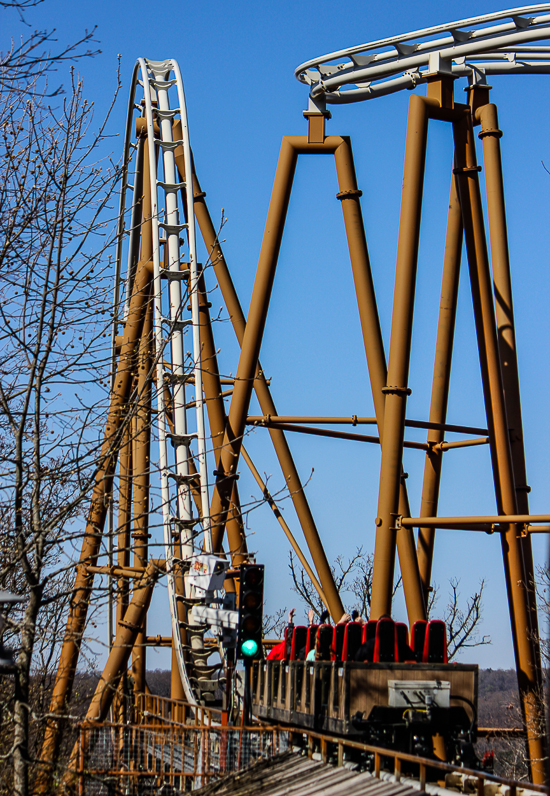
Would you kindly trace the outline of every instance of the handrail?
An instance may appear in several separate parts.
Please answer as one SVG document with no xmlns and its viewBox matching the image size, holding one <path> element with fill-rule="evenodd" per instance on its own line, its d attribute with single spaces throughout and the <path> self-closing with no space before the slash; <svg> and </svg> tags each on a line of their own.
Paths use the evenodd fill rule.
<svg viewBox="0 0 550 796">
<path fill-rule="evenodd" d="M 428 768 L 460 774 L 464 776 L 477 779 L 478 783 L 489 782 L 506 785 L 513 789 L 521 788 L 533 792 L 548 794 L 550 790 L 547 786 L 513 780 L 483 771 L 471 769 L 459 766 L 436 759 L 426 758 L 388 748 L 382 748 L 337 736 L 331 736 L 306 729 L 300 728 L 300 734 L 320 741 L 322 756 L 327 757 L 326 743 L 330 743 L 343 748 L 350 748 L 375 754 L 375 776 L 380 776 L 380 758 L 390 758 L 394 759 L 396 777 L 400 778 L 401 762 L 411 762 L 420 766 L 420 781 L 422 789 L 426 783 L 426 773 Z M 477 793 L 484 792 L 478 788 Z M 337 759 L 341 759 L 340 753 Z"/>
<path fill-rule="evenodd" d="M 221 710 L 210 708 L 183 700 L 176 700 L 158 695 L 147 693 L 136 693 L 135 698 L 135 709 L 136 717 L 143 717 L 146 721 L 147 725 L 150 726 L 149 718 L 159 718 L 166 724 L 184 725 L 186 716 L 194 716 L 194 724 L 184 726 L 210 726 L 214 723 L 218 724 L 221 720 Z"/>
<path fill-rule="evenodd" d="M 482 771 L 460 767 L 447 762 L 420 757 L 396 750 L 383 748 L 338 736 L 333 736 L 313 731 L 308 729 L 300 728 L 298 734 L 340 746 L 368 752 L 391 758 L 395 761 L 412 762 L 429 767 L 502 784 L 525 788 L 526 783 L 522 783 Z M 219 711 L 214 711 L 204 707 L 199 707 L 200 714 L 196 714 L 194 724 L 184 725 L 186 729 L 212 729 L 213 714 L 221 715 Z M 482 736 L 496 734 L 517 737 L 523 737 L 526 733 L 520 728 L 478 728 L 478 735 Z M 164 705 L 194 707 L 187 703 L 160 696 L 148 694 L 137 694 L 138 700 L 153 700 Z M 287 731 L 293 729 L 285 725 L 268 723 L 260 720 L 259 723 L 242 729 L 254 730 L 265 729 L 277 729 Z M 542 793 L 550 793 L 549 789 L 545 786 L 528 783 L 528 789 L 534 791 Z M 235 730 L 235 727 L 216 725 L 215 730 Z M 164 714 L 159 713 L 155 718 L 160 717 L 164 718 Z M 207 722 L 203 721 L 205 715 L 209 717 Z"/>
<path fill-rule="evenodd" d="M 345 748 L 374 755 L 374 777 L 381 778 L 389 773 L 383 766 L 385 760 L 393 760 L 393 775 L 398 781 L 404 779 L 402 763 L 412 763 L 419 767 L 419 778 L 421 790 L 425 787 L 429 770 L 436 770 L 450 774 L 458 774 L 463 780 L 470 780 L 466 787 L 472 787 L 471 780 L 475 780 L 477 793 L 483 793 L 486 784 L 503 785 L 510 788 L 510 796 L 516 796 L 518 790 L 533 794 L 549 794 L 548 786 L 513 780 L 483 771 L 466 768 L 436 759 L 426 758 L 389 748 L 384 748 L 338 736 L 334 736 L 300 728 L 299 732 L 294 731 L 294 743 L 301 737 L 306 743 L 309 758 L 313 756 L 315 745 L 320 749 L 321 757 L 324 762 L 334 762 L 338 765 L 343 765 Z M 89 748 L 89 732 L 94 733 L 103 729 L 114 734 L 118 731 L 132 735 L 152 733 L 156 736 L 166 736 L 177 743 L 182 737 L 196 734 L 199 744 L 207 744 L 209 737 L 226 738 L 234 735 L 244 738 L 248 734 L 264 737 L 271 735 L 278 740 L 294 730 L 290 726 L 261 723 L 243 727 L 213 725 L 204 723 L 175 725 L 171 723 L 121 725 L 107 722 L 84 721 L 78 724 L 80 753 L 77 775 L 96 774 L 101 771 L 86 764 L 85 756 Z M 162 773 L 172 776 L 201 776 L 208 780 L 215 774 L 202 764 L 200 773 L 196 768 L 198 749 L 194 744 L 196 758 L 193 772 L 170 770 Z M 105 773 L 127 776 L 137 775 L 134 771 L 108 771 L 100 769 Z M 149 772 L 144 769 L 139 775 L 144 776 Z"/>
</svg>

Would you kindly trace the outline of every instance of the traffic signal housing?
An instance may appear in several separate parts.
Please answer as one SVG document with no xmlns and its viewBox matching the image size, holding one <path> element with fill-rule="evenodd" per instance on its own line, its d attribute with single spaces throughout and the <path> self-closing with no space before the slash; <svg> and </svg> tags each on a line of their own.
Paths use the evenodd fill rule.
<svg viewBox="0 0 550 796">
<path fill-rule="evenodd" d="M 241 564 L 240 569 L 240 588 L 237 657 L 246 660 L 262 657 L 262 631 L 264 576 L 264 565 Z"/>
</svg>

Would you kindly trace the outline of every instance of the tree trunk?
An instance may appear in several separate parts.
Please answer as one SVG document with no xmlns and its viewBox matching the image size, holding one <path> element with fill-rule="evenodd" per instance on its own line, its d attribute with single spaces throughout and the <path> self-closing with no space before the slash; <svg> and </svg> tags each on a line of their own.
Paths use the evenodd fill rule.
<svg viewBox="0 0 550 796">
<path fill-rule="evenodd" d="M 21 648 L 17 663 L 17 672 L 15 680 L 14 725 L 13 769 L 14 796 L 29 796 L 29 731 L 30 679 L 31 665 L 37 617 L 40 605 L 42 588 L 33 586 L 30 591 L 29 601 L 25 613 L 21 635 Z"/>
</svg>

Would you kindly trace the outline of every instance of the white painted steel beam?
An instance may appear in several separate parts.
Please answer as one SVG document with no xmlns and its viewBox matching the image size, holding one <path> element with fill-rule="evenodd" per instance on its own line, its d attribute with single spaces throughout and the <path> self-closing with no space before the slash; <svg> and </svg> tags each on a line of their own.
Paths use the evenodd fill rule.
<svg viewBox="0 0 550 796">
<path fill-rule="evenodd" d="M 149 151 L 152 217 L 154 366 L 156 379 L 158 462 L 168 590 L 174 648 L 187 702 L 197 705 L 197 695 L 191 683 L 180 627 L 175 578 L 182 559 L 187 570 L 195 556 L 211 548 L 205 410 L 202 381 L 199 305 L 199 266 L 197 260 L 193 190 L 185 191 L 176 166 L 175 151 L 182 146 L 186 179 L 191 181 L 192 161 L 184 89 L 178 63 L 172 59 L 157 61 L 139 58 L 134 69 L 129 100 L 124 150 L 124 166 L 121 192 L 115 287 L 116 324 L 124 321 L 118 309 L 122 307 L 122 260 L 124 247 L 128 249 L 125 294 L 127 304 L 132 290 L 133 272 L 132 252 L 139 234 L 138 207 L 141 198 L 127 180 L 133 154 L 145 145 Z M 190 410 L 186 395 L 186 383 L 194 383 L 195 431 L 189 434 Z M 190 482 L 197 478 L 201 497 L 199 514 L 194 513 Z M 148 137 L 133 143 L 137 115 L 144 119 Z M 184 598 L 190 604 L 196 600 L 194 588 L 186 581 Z M 182 140 L 174 141 L 173 134 L 175 120 L 181 122 Z M 164 386 L 167 380 L 171 386 L 171 407 L 166 405 Z M 204 653 L 201 637 L 192 635 L 192 647 L 199 643 L 201 657 Z M 166 267 L 160 262 L 163 245 L 166 252 Z M 191 461 L 197 464 L 198 476 L 193 476 Z M 186 336 L 187 329 L 191 331 L 190 340 Z M 181 558 L 176 552 L 181 545 Z M 169 423 L 170 412 L 173 428 Z"/>
<path fill-rule="evenodd" d="M 341 104 L 368 100 L 404 89 L 411 89 L 427 80 L 437 60 L 442 69 L 458 77 L 468 77 L 471 82 L 483 81 L 486 75 L 538 73 L 550 73 L 550 48 L 546 46 L 530 46 L 529 43 L 550 40 L 550 4 L 542 4 L 517 8 L 440 25 L 339 50 L 305 62 L 296 68 L 295 73 L 298 80 L 310 86 L 310 98 L 313 108 L 324 109 L 325 104 Z"/>
</svg>

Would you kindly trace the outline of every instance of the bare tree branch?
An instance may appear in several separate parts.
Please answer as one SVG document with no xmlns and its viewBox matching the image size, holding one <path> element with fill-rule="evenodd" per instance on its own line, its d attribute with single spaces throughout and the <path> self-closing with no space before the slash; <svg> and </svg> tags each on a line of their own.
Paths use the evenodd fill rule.
<svg viewBox="0 0 550 796">
<path fill-rule="evenodd" d="M 483 607 L 482 599 L 485 581 L 481 580 L 479 586 L 479 590 L 467 598 L 466 606 L 461 605 L 459 587 L 460 581 L 452 577 L 449 582 L 450 589 L 448 602 L 444 614 L 444 620 L 447 626 L 448 642 L 448 654 L 449 660 L 453 659 L 461 649 L 470 648 L 490 644 L 491 640 L 489 635 L 480 635 L 478 626 L 482 623 Z"/>
<path fill-rule="evenodd" d="M 452 578 L 449 583 L 450 587 L 449 599 L 443 617 L 447 625 L 448 641 L 448 656 L 451 661 L 462 649 L 490 644 L 490 635 L 479 635 L 479 627 L 482 621 L 484 580 L 480 582 L 479 590 L 469 597 L 465 605 L 460 601 L 459 580 Z M 368 617 L 370 613 L 373 567 L 373 556 L 365 553 L 360 546 L 352 557 L 346 559 L 340 555 L 331 569 L 338 591 L 350 608 L 358 610 L 361 616 Z M 294 590 L 305 604 L 320 614 L 324 608 L 306 573 L 290 552 L 289 567 L 294 585 Z M 431 591 L 427 617 L 433 617 L 439 596 L 436 584 Z M 393 598 L 401 586 L 401 577 L 394 586 Z"/>
<path fill-rule="evenodd" d="M 99 435 L 108 391 L 100 386 L 110 367 L 109 333 L 111 308 L 111 271 L 105 255 L 112 243 L 103 230 L 111 211 L 109 203 L 119 173 L 108 160 L 102 163 L 99 154 L 107 134 L 104 120 L 94 131 L 93 107 L 84 99 L 82 83 L 72 68 L 65 96 L 48 86 L 48 77 L 61 63 L 93 53 L 82 46 L 92 42 L 92 32 L 52 54 L 46 49 L 54 40 L 52 33 L 38 31 L 0 57 L 0 371 L 0 585 L 26 597 L 23 605 L 11 607 L 2 639 L 15 649 L 17 673 L 17 696 L 0 689 L 3 729 L 0 741 L 0 755 L 14 764 L 0 768 L 0 790 L 27 796 L 44 718 L 43 707 L 59 652 L 74 567 L 71 544 L 81 537 L 83 512 L 98 461 Z M 0 3 L 22 11 L 36 4 L 33 0 Z M 60 97 L 55 108 L 50 100 L 53 95 Z"/>
</svg>

